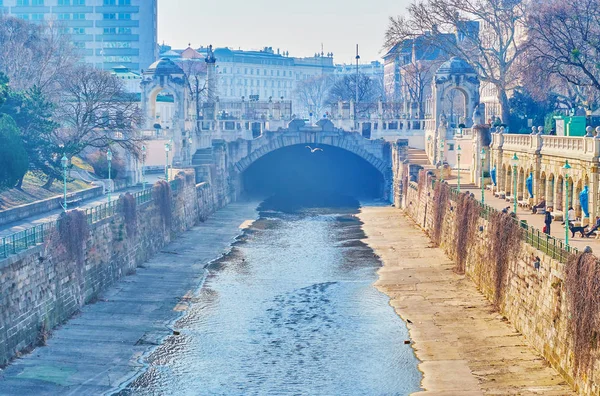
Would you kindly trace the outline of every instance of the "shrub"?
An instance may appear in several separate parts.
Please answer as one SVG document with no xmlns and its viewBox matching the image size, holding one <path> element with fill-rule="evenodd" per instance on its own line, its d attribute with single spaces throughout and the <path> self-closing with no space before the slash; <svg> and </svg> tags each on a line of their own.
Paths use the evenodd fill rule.
<svg viewBox="0 0 600 396">
<path fill-rule="evenodd" d="M 171 192 L 171 188 L 169 183 L 163 180 L 161 180 L 154 185 L 152 193 L 153 195 L 153 199 L 159 210 L 163 223 L 164 227 L 168 229 L 171 227 L 172 217 L 171 207 L 172 203 Z"/>
<path fill-rule="evenodd" d="M 127 234 L 129 237 L 134 236 L 137 232 L 137 205 L 135 197 L 132 194 L 128 193 L 119 197 L 119 206 L 124 218 Z"/>
<path fill-rule="evenodd" d="M 23 178 L 27 171 L 29 166 L 28 156 L 22 141 L 19 130 L 15 122 L 10 116 L 4 115 L 0 115 L 0 150 L 0 188 L 12 188 Z"/>
<path fill-rule="evenodd" d="M 84 243 L 87 238 L 89 230 L 85 212 L 78 210 L 73 210 L 61 214 L 58 220 L 58 230 L 60 240 L 71 260 L 83 262 L 84 257 Z"/>
<path fill-rule="evenodd" d="M 456 262 L 455 271 L 460 274 L 464 274 L 466 267 L 466 261 L 468 254 L 468 247 L 473 243 L 476 236 L 477 225 L 480 214 L 480 210 L 478 205 L 475 200 L 471 198 L 468 194 L 464 193 L 459 195 L 457 205 L 457 210 L 455 224 L 456 252 Z"/>
<path fill-rule="evenodd" d="M 593 367 L 594 361 L 594 355 L 598 346 L 598 333 L 600 329 L 600 261 L 594 254 L 585 252 L 570 257 L 567 263 L 565 284 L 566 288 L 566 297 L 569 309 L 570 319 L 568 330 L 573 344 L 575 373 L 580 375 Z"/>
<path fill-rule="evenodd" d="M 432 237 L 433 241 L 439 246 L 441 242 L 441 237 L 443 229 L 444 223 L 444 219 L 448 205 L 449 199 L 449 194 L 450 190 L 448 184 L 441 182 L 437 182 L 435 187 L 434 196 L 434 221 Z"/>
<path fill-rule="evenodd" d="M 108 179 L 108 162 L 106 157 L 106 153 L 101 151 L 97 151 L 87 155 L 87 160 L 89 164 L 93 167 L 95 174 L 99 177 L 104 179 Z M 111 162 L 111 179 L 117 179 L 121 175 L 125 174 L 126 167 L 125 162 L 116 152 L 113 152 L 113 158 Z"/>
</svg>

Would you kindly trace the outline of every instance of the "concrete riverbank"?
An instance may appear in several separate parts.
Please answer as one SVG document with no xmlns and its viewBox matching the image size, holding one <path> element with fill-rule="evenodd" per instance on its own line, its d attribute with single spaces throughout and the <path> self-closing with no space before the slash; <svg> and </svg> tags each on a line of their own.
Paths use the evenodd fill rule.
<svg viewBox="0 0 600 396">
<path fill-rule="evenodd" d="M 84 307 L 80 314 L 55 331 L 47 341 L 47 346 L 37 348 L 30 354 L 18 359 L 0 373 L 0 395 L 101 394 L 114 389 L 143 369 L 142 356 L 171 334 L 170 323 L 182 313 L 193 298 L 204 277 L 206 265 L 229 249 L 234 238 L 241 233 L 241 228 L 257 217 L 256 203 L 233 203 L 211 215 L 204 223 L 182 234 L 173 242 L 164 247 L 154 257 L 137 269 L 137 274 L 125 278 L 100 295 L 97 302 Z"/>
<path fill-rule="evenodd" d="M 383 292 L 390 296 L 392 305 L 400 316 L 407 322 L 417 357 L 421 360 L 420 369 L 424 374 L 422 395 L 433 396 L 502 394 L 507 395 L 574 395 L 565 380 L 538 355 L 527 343 L 526 339 L 494 309 L 469 278 L 455 274 L 453 270 L 454 264 L 441 249 L 432 247 L 431 241 L 421 229 L 401 211 L 392 207 L 366 207 L 362 208 L 359 218 L 364 223 L 363 229 L 367 237 L 365 241 L 381 258 L 385 266 L 379 271 L 380 280 L 375 285 Z"/>
</svg>

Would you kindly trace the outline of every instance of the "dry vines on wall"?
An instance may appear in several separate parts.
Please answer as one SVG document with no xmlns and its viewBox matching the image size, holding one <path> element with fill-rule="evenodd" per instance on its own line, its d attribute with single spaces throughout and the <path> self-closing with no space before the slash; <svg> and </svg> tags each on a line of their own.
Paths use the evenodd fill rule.
<svg viewBox="0 0 600 396">
<path fill-rule="evenodd" d="M 449 198 L 449 194 L 450 190 L 448 185 L 442 182 L 437 182 L 435 187 L 434 196 L 434 221 L 432 233 L 432 238 L 435 243 L 439 246 L 441 242 L 441 237 L 443 229 L 444 221 L 445 214 L 448 207 Z"/>
<path fill-rule="evenodd" d="M 566 295 L 570 316 L 568 329 L 573 345 L 575 374 L 580 375 L 587 372 L 592 368 L 596 357 L 600 327 L 600 260 L 592 253 L 584 253 L 577 255 L 571 256 L 566 267 Z"/>
<path fill-rule="evenodd" d="M 65 247 L 67 253 L 71 259 L 82 263 L 84 259 L 84 243 L 88 236 L 88 225 L 86 215 L 83 211 L 77 210 L 62 213 L 59 218 L 58 223 L 58 231 L 61 244 Z"/>
<path fill-rule="evenodd" d="M 455 271 L 460 274 L 464 274 L 466 269 L 466 262 L 468 254 L 468 247 L 473 244 L 476 237 L 477 226 L 480 215 L 480 207 L 472 197 L 467 193 L 459 194 L 457 205 L 457 210 L 455 222 L 456 256 L 456 262 Z"/>
<path fill-rule="evenodd" d="M 491 213 L 489 220 L 489 231 L 490 245 L 488 251 L 488 256 L 491 266 L 484 267 L 484 271 L 494 287 L 494 304 L 498 307 L 504 293 L 504 289 L 508 282 L 507 279 L 509 263 L 516 261 L 520 253 L 522 245 L 522 229 L 514 218 L 507 214 L 501 213 Z"/>
<path fill-rule="evenodd" d="M 119 198 L 119 202 L 118 204 L 123 215 L 126 227 L 127 235 L 130 237 L 137 233 L 137 205 L 135 197 L 131 194 L 127 193 Z"/>
<path fill-rule="evenodd" d="M 161 180 L 154 185 L 152 193 L 154 202 L 157 206 L 161 215 L 165 228 L 170 229 L 172 220 L 172 213 L 171 209 L 172 203 L 171 192 L 171 188 L 169 183 L 163 180 Z"/>
</svg>

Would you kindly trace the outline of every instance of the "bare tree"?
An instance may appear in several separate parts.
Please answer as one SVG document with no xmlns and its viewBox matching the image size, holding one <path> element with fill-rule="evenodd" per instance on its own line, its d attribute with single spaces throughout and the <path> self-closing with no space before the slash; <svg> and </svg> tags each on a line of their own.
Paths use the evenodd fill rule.
<svg viewBox="0 0 600 396">
<path fill-rule="evenodd" d="M 345 101 L 356 100 L 356 88 L 358 83 L 358 103 L 356 106 L 357 113 L 364 115 L 373 112 L 376 108 L 378 101 L 383 98 L 384 93 L 383 82 L 383 78 L 372 78 L 360 72 L 358 76 L 354 75 L 347 75 L 337 79 L 333 83 L 329 93 L 328 103 L 333 104 L 340 100 Z"/>
<path fill-rule="evenodd" d="M 203 60 L 193 59 L 188 59 L 177 62 L 184 72 L 186 79 L 187 87 L 189 94 L 189 101 L 194 107 L 194 113 L 196 120 L 196 131 L 201 131 L 202 103 L 206 100 L 208 87 L 207 86 L 207 65 Z"/>
<path fill-rule="evenodd" d="M 391 17 L 386 34 L 386 46 L 390 48 L 397 43 L 410 38 L 422 37 L 430 43 L 451 55 L 460 57 L 471 64 L 478 73 L 481 81 L 491 83 L 496 89 L 502 118 L 505 122 L 509 119 L 510 111 L 507 93 L 518 85 L 516 63 L 527 47 L 522 35 L 525 31 L 525 6 L 522 1 L 478 0 L 419 0 L 408 6 L 409 17 Z"/>
<path fill-rule="evenodd" d="M 547 81 L 549 75 L 559 76 L 562 81 L 569 83 L 576 96 L 589 103 L 590 96 L 596 96 L 600 91 L 600 70 L 598 66 L 600 62 L 600 0 L 584 0 L 571 2 L 552 0 L 546 0 L 533 8 L 528 20 L 530 26 L 529 43 L 530 47 L 529 56 L 532 67 L 537 69 L 537 75 Z"/>
<path fill-rule="evenodd" d="M 79 154 L 86 148 L 106 149 L 110 146 L 118 146 L 135 156 L 139 156 L 142 142 L 142 138 L 138 133 L 141 122 L 141 111 L 134 95 L 127 93 L 124 88 L 121 80 L 107 72 L 98 70 L 86 65 L 80 65 L 75 67 L 70 75 L 62 80 L 60 86 L 63 96 L 55 113 L 56 121 L 61 125 L 55 132 L 56 145 L 61 147 L 65 155 L 70 158 Z"/>
<path fill-rule="evenodd" d="M 11 87 L 17 91 L 30 89 L 35 86 L 46 96 L 53 97 L 58 94 L 59 81 L 64 75 L 68 74 L 79 58 L 69 36 L 61 32 L 61 27 L 57 24 L 35 24 L 16 18 L 8 16 L 0 16 L 0 70 L 9 77 Z"/>
<path fill-rule="evenodd" d="M 431 61 L 421 60 L 413 60 L 412 62 L 402 67 L 401 71 L 402 77 L 402 83 L 405 93 L 405 99 L 413 103 L 418 103 L 418 112 L 417 117 L 422 120 L 425 116 L 425 105 L 426 97 L 430 94 L 434 76 L 442 61 L 440 60 Z"/>
<path fill-rule="evenodd" d="M 312 112 L 318 117 L 322 116 L 327 105 L 327 101 L 330 90 L 333 84 L 333 78 L 330 76 L 318 76 L 306 80 L 300 81 L 297 86 L 296 93 L 298 100 L 307 112 Z"/>
</svg>

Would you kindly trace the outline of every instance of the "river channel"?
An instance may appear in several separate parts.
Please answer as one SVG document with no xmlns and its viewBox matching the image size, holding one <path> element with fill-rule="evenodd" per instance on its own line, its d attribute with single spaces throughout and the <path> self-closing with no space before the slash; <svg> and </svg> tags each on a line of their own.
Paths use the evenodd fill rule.
<svg viewBox="0 0 600 396">
<path fill-rule="evenodd" d="M 189 308 L 173 326 L 178 331 L 144 358 L 148 366 L 120 395 L 406 395 L 419 390 L 421 377 L 412 348 L 403 341 L 409 339 L 407 328 L 389 304 L 389 298 L 373 287 L 381 264 L 371 249 L 360 240 L 365 237 L 357 218 L 358 202 L 349 199 L 336 209 L 328 202 L 317 205 L 330 207 L 282 207 L 280 202 L 272 198 L 261 205 L 259 219 L 239 237 L 229 254 L 209 265 L 206 278 L 193 297 Z"/>
</svg>

